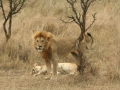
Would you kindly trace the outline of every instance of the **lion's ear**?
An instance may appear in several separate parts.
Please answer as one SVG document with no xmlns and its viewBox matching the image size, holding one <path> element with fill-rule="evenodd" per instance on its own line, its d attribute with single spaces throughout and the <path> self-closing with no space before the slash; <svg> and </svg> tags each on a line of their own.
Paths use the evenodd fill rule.
<svg viewBox="0 0 120 90">
<path fill-rule="evenodd" d="M 34 67 L 38 66 L 37 62 L 36 64 L 35 62 Z"/>
<path fill-rule="evenodd" d="M 48 42 L 50 39 L 50 37 L 47 37 Z"/>
<path fill-rule="evenodd" d="M 40 70 L 42 70 L 42 66 L 41 65 Z"/>
<path fill-rule="evenodd" d="M 53 36 L 49 31 L 47 34 L 47 38 L 48 42 L 52 37 L 53 39 Z"/>
</svg>

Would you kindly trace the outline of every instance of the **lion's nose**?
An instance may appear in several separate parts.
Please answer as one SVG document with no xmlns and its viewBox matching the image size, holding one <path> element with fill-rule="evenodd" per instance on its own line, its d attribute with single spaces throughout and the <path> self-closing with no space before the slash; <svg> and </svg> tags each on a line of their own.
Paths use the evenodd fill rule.
<svg viewBox="0 0 120 90">
<path fill-rule="evenodd" d="M 43 46 L 38 46 L 40 48 Z"/>
</svg>

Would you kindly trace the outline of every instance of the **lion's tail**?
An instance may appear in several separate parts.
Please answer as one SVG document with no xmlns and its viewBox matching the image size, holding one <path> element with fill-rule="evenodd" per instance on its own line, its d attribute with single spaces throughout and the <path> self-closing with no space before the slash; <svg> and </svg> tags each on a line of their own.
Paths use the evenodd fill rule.
<svg viewBox="0 0 120 90">
<path fill-rule="evenodd" d="M 91 48 L 93 44 L 94 43 L 92 35 L 89 33 L 86 34 L 91 37 L 92 41 L 91 44 Z"/>
</svg>

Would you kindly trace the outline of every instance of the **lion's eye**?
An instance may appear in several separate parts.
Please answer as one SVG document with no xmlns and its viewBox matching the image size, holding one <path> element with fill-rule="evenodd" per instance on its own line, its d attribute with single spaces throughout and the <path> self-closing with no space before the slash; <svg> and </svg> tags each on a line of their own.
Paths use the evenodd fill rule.
<svg viewBox="0 0 120 90">
<path fill-rule="evenodd" d="M 44 40 L 41 41 L 44 42 Z"/>
<path fill-rule="evenodd" d="M 37 39 L 36 42 L 39 42 Z"/>
</svg>

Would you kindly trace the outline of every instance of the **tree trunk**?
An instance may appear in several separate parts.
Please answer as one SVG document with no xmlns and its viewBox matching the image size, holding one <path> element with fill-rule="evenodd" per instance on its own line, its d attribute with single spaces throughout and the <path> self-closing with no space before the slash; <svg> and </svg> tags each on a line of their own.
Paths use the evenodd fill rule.
<svg viewBox="0 0 120 90">
<path fill-rule="evenodd" d="M 84 74 L 85 62 L 84 64 L 85 60 L 85 51 L 86 47 L 85 49 L 85 44 L 83 40 L 84 40 L 85 33 L 86 32 L 82 31 L 78 39 L 79 39 L 78 50 L 78 58 L 80 61 L 80 65 L 78 67 L 78 71 L 83 75 Z"/>
</svg>

